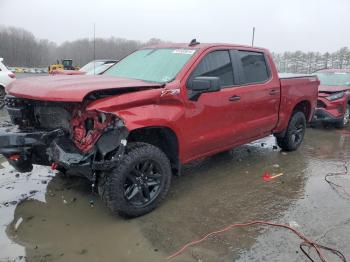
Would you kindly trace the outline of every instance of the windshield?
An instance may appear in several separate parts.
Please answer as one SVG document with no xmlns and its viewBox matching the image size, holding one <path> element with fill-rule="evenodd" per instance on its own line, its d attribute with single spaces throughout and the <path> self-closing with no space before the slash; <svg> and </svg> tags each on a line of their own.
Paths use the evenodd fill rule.
<svg viewBox="0 0 350 262">
<path fill-rule="evenodd" d="M 350 73 L 344 72 L 318 72 L 320 73 L 316 73 L 320 81 L 321 85 L 328 86 L 350 86 Z"/>
<path fill-rule="evenodd" d="M 100 74 L 106 70 L 114 64 L 116 63 L 107 63 L 97 66 L 95 66 L 95 70 L 93 69 L 92 69 L 88 71 L 87 71 L 86 75 L 98 75 Z"/>
<path fill-rule="evenodd" d="M 179 49 L 165 48 L 163 49 L 145 49 L 134 52 L 106 71 L 103 75 L 135 79 L 153 82 L 158 82 L 162 83 L 172 81 L 178 73 L 194 54 L 197 51 L 193 49 Z"/>
<path fill-rule="evenodd" d="M 106 62 L 100 61 L 94 61 L 90 62 L 82 67 L 82 68 L 79 69 L 79 71 L 84 72 L 88 72 L 92 70 L 93 72 L 94 68 L 94 63 L 95 65 L 95 69 L 99 66 L 105 63 Z"/>
<path fill-rule="evenodd" d="M 64 66 L 71 66 L 72 64 L 72 60 L 63 60 L 62 63 Z"/>
</svg>

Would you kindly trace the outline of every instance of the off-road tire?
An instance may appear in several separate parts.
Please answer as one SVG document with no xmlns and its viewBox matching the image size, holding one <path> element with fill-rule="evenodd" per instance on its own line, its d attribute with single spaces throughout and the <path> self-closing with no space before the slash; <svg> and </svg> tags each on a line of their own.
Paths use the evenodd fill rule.
<svg viewBox="0 0 350 262">
<path fill-rule="evenodd" d="M 107 205 L 108 203 L 108 194 L 106 193 L 108 188 L 107 187 L 106 185 L 108 180 L 108 176 L 110 175 L 110 172 L 102 172 L 98 175 L 97 182 L 97 192 L 99 195 L 102 201 Z M 125 154 L 127 154 L 134 149 L 149 145 L 149 144 L 141 142 L 133 142 L 128 144 L 125 150 Z"/>
<path fill-rule="evenodd" d="M 108 172 L 105 172 L 98 177 L 98 192 L 100 196 L 109 209 L 115 214 L 125 217 L 137 217 L 146 214 L 150 212 L 160 205 L 160 204 L 164 199 L 170 187 L 171 179 L 171 169 L 170 162 L 166 155 L 158 148 L 150 144 L 144 143 L 130 143 L 127 147 L 124 155 L 116 168 Z M 146 161 L 148 160 L 153 161 L 161 171 L 162 179 L 158 195 L 149 203 L 145 206 L 141 206 L 139 207 L 132 204 L 128 201 L 125 195 L 125 178 L 129 175 L 135 164 L 141 161 Z"/>
<path fill-rule="evenodd" d="M 286 131 L 285 131 L 283 136 L 277 135 L 276 136 L 277 143 L 280 148 L 284 151 L 294 151 L 299 147 L 303 140 L 305 134 L 306 126 L 306 119 L 304 113 L 299 111 L 297 111 L 293 113 L 292 117 L 291 117 Z"/>
<path fill-rule="evenodd" d="M 6 94 L 5 89 L 4 87 L 0 85 L 0 109 L 4 108 L 5 104 L 5 96 Z"/>
<path fill-rule="evenodd" d="M 345 112 L 340 122 L 335 123 L 335 127 L 339 129 L 342 129 L 349 125 L 350 105 L 348 104 L 347 103 Z"/>
</svg>

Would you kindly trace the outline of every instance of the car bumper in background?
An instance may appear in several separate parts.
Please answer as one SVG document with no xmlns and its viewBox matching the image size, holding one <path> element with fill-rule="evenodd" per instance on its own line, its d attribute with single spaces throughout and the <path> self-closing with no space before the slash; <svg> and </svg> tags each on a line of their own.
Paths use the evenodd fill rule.
<svg viewBox="0 0 350 262">
<path fill-rule="evenodd" d="M 345 98 L 334 101 L 330 101 L 323 97 L 319 97 L 317 101 L 317 106 L 312 122 L 324 122 L 335 123 L 341 121 L 342 121 L 345 110 L 346 101 Z"/>
<path fill-rule="evenodd" d="M 317 108 L 314 115 L 312 122 L 323 122 L 336 123 L 340 121 L 342 121 L 342 116 L 340 117 L 336 117 L 330 113 L 325 110 Z"/>
</svg>

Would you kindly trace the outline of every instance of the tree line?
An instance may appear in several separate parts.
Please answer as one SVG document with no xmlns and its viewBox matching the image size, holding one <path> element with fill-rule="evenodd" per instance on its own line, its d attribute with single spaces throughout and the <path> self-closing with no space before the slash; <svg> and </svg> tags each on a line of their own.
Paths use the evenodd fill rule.
<svg viewBox="0 0 350 262">
<path fill-rule="evenodd" d="M 95 46 L 95 55 L 96 59 L 115 59 L 119 60 L 139 48 L 149 45 L 157 44 L 163 42 L 159 39 L 153 38 L 146 42 L 111 37 L 107 39 L 102 38 L 90 39 L 86 38 L 73 41 L 67 41 L 59 45 L 53 42 L 46 40 L 37 39 L 32 33 L 21 28 L 9 27 L 0 27 L 0 57 L 4 58 L 4 62 L 9 66 L 38 67 L 45 67 L 62 59 L 73 59 L 74 66 L 82 66 L 94 59 L 94 44 Z"/>
<path fill-rule="evenodd" d="M 273 53 L 274 60 L 279 72 L 308 74 L 316 71 L 320 69 L 329 68 L 350 68 L 350 50 L 346 47 L 344 47 L 332 53 L 326 52 L 327 53 L 313 52 L 304 52 L 300 51 L 292 52 L 284 52 L 283 54 L 279 54 Z"/>
<path fill-rule="evenodd" d="M 162 42 L 160 39 L 153 38 L 146 42 L 111 37 L 107 39 L 103 38 L 90 39 L 86 38 L 73 41 L 67 41 L 59 45 L 53 42 L 46 40 L 38 39 L 31 33 L 21 28 L 9 27 L 0 27 L 0 57 L 5 58 L 5 63 L 9 66 L 40 67 L 45 67 L 56 62 L 59 59 L 73 59 L 75 65 L 82 66 L 90 61 L 94 59 L 94 43 L 95 45 L 95 55 L 96 59 L 120 59 L 137 49 L 144 46 L 155 44 Z M 280 72 L 296 73 L 311 73 L 319 69 L 326 68 L 350 68 L 350 51 L 346 46 L 332 53 L 308 52 L 297 51 L 295 52 L 273 53 L 273 57 L 277 67 Z"/>
</svg>

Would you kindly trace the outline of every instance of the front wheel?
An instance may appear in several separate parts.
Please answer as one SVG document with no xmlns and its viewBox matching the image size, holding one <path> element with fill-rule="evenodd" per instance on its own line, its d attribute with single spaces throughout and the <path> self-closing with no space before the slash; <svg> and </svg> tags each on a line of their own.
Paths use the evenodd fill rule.
<svg viewBox="0 0 350 262">
<path fill-rule="evenodd" d="M 303 112 L 298 111 L 293 114 L 289 122 L 287 129 L 284 134 L 283 136 L 276 136 L 277 143 L 280 148 L 285 151 L 293 151 L 297 149 L 299 147 L 303 140 L 305 134 L 306 126 L 306 120 L 305 116 Z"/>
<path fill-rule="evenodd" d="M 171 171 L 170 162 L 164 153 L 158 148 L 152 145 L 143 143 L 136 143 L 136 146 L 131 145 L 117 167 L 113 170 L 107 173 L 103 174 L 99 183 L 99 192 L 101 197 L 114 214 L 115 213 L 127 217 L 135 217 L 143 215 L 150 212 L 158 206 L 165 197 L 169 189 L 171 180 Z"/>
<path fill-rule="evenodd" d="M 348 103 L 346 106 L 345 112 L 342 119 L 337 124 L 336 122 L 335 127 L 340 129 L 344 128 L 349 124 L 350 118 L 350 106 Z"/>
</svg>

